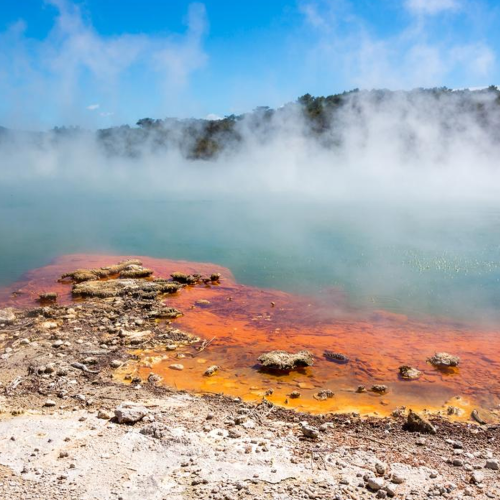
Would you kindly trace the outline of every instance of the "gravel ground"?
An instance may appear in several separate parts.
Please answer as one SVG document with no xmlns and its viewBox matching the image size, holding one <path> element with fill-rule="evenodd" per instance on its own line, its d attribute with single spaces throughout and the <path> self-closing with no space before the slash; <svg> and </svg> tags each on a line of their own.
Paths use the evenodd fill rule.
<svg viewBox="0 0 500 500">
<path fill-rule="evenodd" d="M 429 434 L 404 431 L 407 414 L 405 410 L 392 418 L 363 418 L 356 414 L 313 416 L 278 407 L 263 399 L 258 405 L 221 395 L 194 396 L 162 386 L 155 377 L 123 383 L 113 374 L 132 358 L 131 348 L 155 348 L 197 342 L 196 338 L 169 325 L 168 316 L 177 313 L 164 307 L 157 296 L 139 288 L 139 292 L 103 298 L 94 298 L 68 306 L 49 305 L 32 309 L 0 311 L 0 497 L 8 499 L 205 499 L 347 499 L 396 497 L 416 500 L 433 497 L 458 498 L 500 498 L 500 427 L 494 414 L 486 414 L 487 423 L 454 423 L 436 416 L 426 415 L 438 432 Z"/>
</svg>

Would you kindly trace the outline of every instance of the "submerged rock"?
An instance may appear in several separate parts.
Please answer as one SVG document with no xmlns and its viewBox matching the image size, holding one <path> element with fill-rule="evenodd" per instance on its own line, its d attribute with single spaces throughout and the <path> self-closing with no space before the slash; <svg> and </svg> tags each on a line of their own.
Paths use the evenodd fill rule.
<svg viewBox="0 0 500 500">
<path fill-rule="evenodd" d="M 324 389 L 313 395 L 314 399 L 321 401 L 325 401 L 325 400 L 333 397 L 334 396 L 334 392 L 328 389 Z"/>
<path fill-rule="evenodd" d="M 198 300 L 194 303 L 198 306 L 203 306 L 201 307 L 208 306 L 211 304 L 210 301 L 209 301 L 205 299 L 202 299 Z"/>
<path fill-rule="evenodd" d="M 414 380 L 418 379 L 421 375 L 421 372 L 417 369 L 406 365 L 402 365 L 404 366 L 399 367 L 399 371 L 400 375 L 403 379 L 410 380 Z"/>
<path fill-rule="evenodd" d="M 209 377 L 215 374 L 219 369 L 220 368 L 216 365 L 212 365 L 214 366 L 211 366 L 205 370 L 204 375 L 205 376 Z"/>
<path fill-rule="evenodd" d="M 195 284 L 199 282 L 201 278 L 201 275 L 197 274 L 192 274 L 188 275 L 184 273 L 179 272 L 175 272 L 171 274 L 171 278 L 176 282 L 183 284 L 191 285 Z"/>
<path fill-rule="evenodd" d="M 149 384 L 154 385 L 162 381 L 162 377 L 156 374 L 152 373 L 151 372 L 148 376 L 147 380 Z"/>
<path fill-rule="evenodd" d="M 472 411 L 471 415 L 473 419 L 481 425 L 496 424 L 500 423 L 500 415 L 496 414 L 491 411 L 481 408 L 477 408 Z"/>
<path fill-rule="evenodd" d="M 58 295 L 56 292 L 48 292 L 44 293 L 41 293 L 39 296 L 39 300 L 42 302 L 56 302 Z"/>
<path fill-rule="evenodd" d="M 380 394 L 384 394 L 386 393 L 388 389 L 386 385 L 373 385 L 370 390 L 373 392 Z"/>
<path fill-rule="evenodd" d="M 167 345 L 171 346 L 175 344 L 176 348 L 181 344 L 190 344 L 195 343 L 200 341 L 200 338 L 194 335 L 180 330 L 175 328 L 169 328 L 165 333 L 158 336 L 158 339 L 162 341 L 167 343 Z"/>
<path fill-rule="evenodd" d="M 447 415 L 452 416 L 459 416 L 463 415 L 464 411 L 464 410 L 455 406 L 448 406 L 447 409 Z"/>
<path fill-rule="evenodd" d="M 426 418 L 414 412 L 410 409 L 406 424 L 405 423 L 404 429 L 413 432 L 417 432 L 431 434 L 436 434 L 437 431 L 433 424 L 429 422 Z"/>
<path fill-rule="evenodd" d="M 346 355 L 339 353 L 327 350 L 326 350 L 323 355 L 327 360 L 336 362 L 341 363 L 346 363 L 350 360 L 349 359 Z"/>
<path fill-rule="evenodd" d="M 312 366 L 313 362 L 313 354 L 306 350 L 299 351 L 298 353 L 292 354 L 285 351 L 276 350 L 261 355 L 258 359 L 264 368 L 272 370 L 285 371 L 290 371 L 298 367 Z"/>
<path fill-rule="evenodd" d="M 190 274 L 186 274 L 181 272 L 175 272 L 171 274 L 171 279 L 178 283 L 186 285 L 194 285 L 199 283 L 203 283 L 207 285 L 211 283 L 214 284 L 219 284 L 221 275 L 219 273 L 213 273 L 209 276 L 203 276 L 197 273 Z"/>
<path fill-rule="evenodd" d="M 436 353 L 430 358 L 428 360 L 432 365 L 439 368 L 443 368 L 456 367 L 460 364 L 460 358 L 457 356 L 449 354 L 445 352 L 439 352 L 441 353 Z"/>
<path fill-rule="evenodd" d="M 182 371 L 184 368 L 185 367 L 181 364 L 172 364 L 168 367 L 173 370 Z"/>
</svg>

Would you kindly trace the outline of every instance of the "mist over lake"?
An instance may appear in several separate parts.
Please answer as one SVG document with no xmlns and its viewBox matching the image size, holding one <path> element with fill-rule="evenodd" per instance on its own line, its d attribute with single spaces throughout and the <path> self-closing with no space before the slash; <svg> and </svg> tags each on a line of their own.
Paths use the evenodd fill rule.
<svg viewBox="0 0 500 500">
<path fill-rule="evenodd" d="M 275 288 L 306 295 L 327 295 L 334 288 L 344 293 L 348 305 L 371 309 L 385 309 L 412 315 L 435 315 L 482 323 L 498 320 L 499 274 L 499 232 L 500 212 L 496 206 L 466 204 L 417 206 L 335 203 L 278 199 L 255 202 L 251 200 L 187 198 L 180 196 L 153 199 L 123 198 L 117 192 L 105 197 L 58 192 L 49 196 L 32 193 L 14 198 L 6 192 L 0 203 L 0 230 L 8 238 L 1 238 L 0 249 L 3 257 L 0 269 L 0 283 L 7 286 L 28 270 L 45 265 L 57 256 L 72 253 L 100 253 L 141 255 L 215 263 L 228 267 L 241 283 L 267 288 Z"/>
<path fill-rule="evenodd" d="M 0 229 L 6 236 L 1 242 L 0 282 L 7 285 L 34 266 L 43 266 L 59 255 L 82 252 L 143 255 L 216 263 L 229 268 L 241 283 L 320 296 L 334 289 L 344 295 L 344 307 L 379 308 L 414 315 L 431 315 L 482 323 L 498 321 L 499 273 L 499 152 L 500 93 L 494 86 L 480 90 L 420 89 L 409 92 L 355 91 L 327 97 L 305 96 L 278 109 L 259 108 L 250 113 L 218 120 L 141 119 L 136 126 L 93 131 L 76 128 L 59 128 L 46 132 L 2 131 L 0 149 L 3 161 Z"/>
<path fill-rule="evenodd" d="M 404 498 L 410 500 L 500 498 L 500 53 L 500 10 L 495 0 L 302 0 L 202 1 L 26 0 L 0 4 L 0 484 L 4 498 L 155 500 L 271 500 Z"/>
</svg>

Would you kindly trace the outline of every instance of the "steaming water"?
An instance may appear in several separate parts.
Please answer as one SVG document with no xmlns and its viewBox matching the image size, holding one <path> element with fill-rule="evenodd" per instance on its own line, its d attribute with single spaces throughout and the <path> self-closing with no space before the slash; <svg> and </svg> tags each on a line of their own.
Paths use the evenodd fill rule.
<svg viewBox="0 0 500 500">
<path fill-rule="evenodd" d="M 177 148 L 178 127 L 162 129 L 160 134 L 122 129 L 111 138 L 112 154 L 91 133 L 8 134 L 0 152 L 0 286 L 17 282 L 0 293 L 11 304 L 33 304 L 41 290 L 58 290 L 60 302 L 71 303 L 71 286 L 56 282 L 60 275 L 77 267 L 109 265 L 120 255 L 139 256 L 158 276 L 167 277 L 175 270 L 210 273 L 216 264 L 223 266 L 221 286 L 187 288 L 167 301 L 185 312 L 175 326 L 202 338 L 216 339 L 200 360 L 193 352 L 140 352 L 122 375 L 147 377 L 156 370 L 167 385 L 194 391 L 221 392 L 258 400 L 272 388 L 274 401 L 283 405 L 289 392 L 300 387 L 301 397 L 295 404 L 312 411 L 360 409 L 389 412 L 397 406 L 445 408 L 462 404 L 467 419 L 473 404 L 498 409 L 500 394 L 500 283 L 499 124 L 498 92 L 491 90 L 483 93 L 427 92 L 405 93 L 355 92 L 333 118 L 332 127 L 318 136 L 296 105 L 285 107 L 270 120 L 251 114 L 236 125 L 242 140 L 212 161 L 186 160 L 183 147 Z M 273 349 L 310 350 L 315 358 L 314 367 L 276 379 L 260 372 L 254 365 L 262 351 Z M 425 361 L 436 351 L 447 351 L 461 357 L 459 369 L 441 372 Z M 389 391 L 382 401 L 371 393 L 356 394 L 357 385 L 387 384 Z M 419 381 L 401 381 L 397 369 L 405 363 L 423 372 Z M 325 349 L 345 353 L 351 362 L 340 366 L 323 358 Z M 220 375 L 204 378 L 202 362 L 221 365 Z M 314 392 L 325 387 L 336 393 L 328 403 L 316 401 Z M 185 371 L 173 373 L 168 367 L 177 354 L 184 355 Z M 26 272 L 67 254 L 80 254 L 64 258 L 16 282 Z M 165 149 L 158 148 L 167 134 L 175 141 Z M 207 307 L 197 307 L 197 298 L 210 301 Z M 131 149 L 138 132 L 140 141 Z"/>
<path fill-rule="evenodd" d="M 184 313 L 174 321 L 175 327 L 206 340 L 211 339 L 210 347 L 199 353 L 194 345 L 182 346 L 172 352 L 160 346 L 150 349 L 133 349 L 134 356 L 113 376 L 125 382 L 139 376 L 143 381 L 152 373 L 159 375 L 164 385 L 200 393 L 225 393 L 255 402 L 266 396 L 274 403 L 313 412 L 354 411 L 388 415 L 398 407 L 405 406 L 419 411 L 424 408 L 448 413 L 450 405 L 458 418 L 467 419 L 475 406 L 498 408 L 500 393 L 500 356 L 498 329 L 468 327 L 452 322 L 427 320 L 418 322 L 405 316 L 380 310 L 371 312 L 342 308 L 342 297 L 338 292 L 322 294 L 321 299 L 235 283 L 228 269 L 212 264 L 142 257 L 144 263 L 157 277 L 168 277 L 175 271 L 207 275 L 213 272 L 221 273 L 221 282 L 216 285 L 187 287 L 165 300 Z M 59 258 L 49 265 L 29 272 L 23 280 L 0 292 L 0 302 L 19 307 L 34 305 L 40 292 L 50 290 L 59 293 L 58 301 L 62 304 L 72 304 L 71 283 L 58 280 L 61 275 L 77 268 L 92 268 L 104 266 L 131 256 L 73 254 Z M 286 373 L 270 373 L 260 370 L 256 361 L 263 352 L 275 349 L 297 350 L 308 349 L 314 354 L 314 366 Z M 461 357 L 460 367 L 441 370 L 426 362 L 432 352 L 450 351 Z M 398 376 L 398 367 L 409 362 L 422 372 L 419 380 L 409 382 Z M 332 349 L 347 355 L 350 362 L 337 364 L 325 358 L 324 351 Z M 371 387 L 375 383 L 388 385 L 388 393 L 381 396 L 371 391 L 360 393 L 354 389 L 360 386 Z M 206 366 L 219 365 L 221 369 L 212 377 L 203 376 Z M 318 399 L 318 389 L 334 391 L 334 398 Z M 301 397 L 287 402 L 287 395 L 298 387 Z M 171 370 L 173 360 L 182 361 L 184 371 Z"/>
<path fill-rule="evenodd" d="M 0 287 L 13 282 L 30 269 L 45 265 L 59 255 L 71 253 L 103 253 L 138 255 L 216 263 L 230 268 L 240 283 L 304 294 L 327 296 L 332 288 L 342 291 L 351 306 L 400 312 L 414 316 L 428 315 L 455 318 L 474 323 L 499 321 L 500 275 L 500 210 L 487 206 L 457 205 L 417 207 L 360 203 L 354 205 L 313 202 L 285 199 L 260 202 L 159 197 L 155 200 L 132 199 L 121 195 L 87 197 L 9 193 L 0 191 Z"/>
</svg>

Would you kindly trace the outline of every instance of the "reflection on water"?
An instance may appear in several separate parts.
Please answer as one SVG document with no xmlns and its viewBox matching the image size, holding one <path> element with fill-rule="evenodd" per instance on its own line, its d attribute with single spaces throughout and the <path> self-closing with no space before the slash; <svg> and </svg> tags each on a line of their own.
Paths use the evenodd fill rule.
<svg viewBox="0 0 500 500">
<path fill-rule="evenodd" d="M 227 269 L 219 269 L 211 264 L 199 264 L 141 257 L 146 266 L 153 269 L 156 275 L 164 277 L 175 271 L 208 273 L 218 270 L 224 275 L 220 285 L 187 287 L 178 294 L 167 299 L 168 303 L 184 312 L 184 316 L 174 321 L 178 328 L 215 341 L 200 354 L 192 346 L 175 351 L 138 351 L 139 361 L 125 366 L 119 375 L 133 374 L 145 379 L 152 372 L 160 374 L 166 385 L 198 392 L 222 392 L 252 400 L 259 399 L 269 390 L 274 391 L 268 398 L 278 404 L 284 404 L 288 394 L 297 389 L 301 394 L 298 399 L 288 399 L 288 406 L 314 411 L 342 411 L 353 410 L 386 414 L 398 406 L 405 405 L 414 408 L 441 408 L 444 412 L 449 405 L 465 408 L 467 418 L 473 405 L 479 404 L 493 409 L 500 404 L 500 332 L 498 328 L 478 326 L 429 317 L 416 319 L 383 310 L 365 309 L 352 306 L 341 291 L 333 289 L 319 297 L 254 287 L 238 284 Z M 0 299 L 15 305 L 32 304 L 40 291 L 57 290 L 65 302 L 71 301 L 69 285 L 55 282 L 62 273 L 80 267 L 98 267 L 111 264 L 124 257 L 74 255 L 59 259 L 49 266 L 28 273 L 25 280 L 4 291 Z M 279 376 L 260 372 L 256 360 L 261 353 L 274 349 L 298 350 L 309 349 L 315 356 L 314 366 L 286 375 Z M 437 351 L 445 351 L 458 355 L 462 359 L 459 370 L 444 374 L 425 361 Z M 398 369 L 402 365 L 410 365 L 423 372 L 419 381 L 405 381 L 399 378 Z M 369 387 L 375 384 L 386 384 L 390 390 L 382 396 L 369 392 L 358 395 L 355 391 L 358 385 Z M 340 352 L 350 357 L 348 363 L 339 365 L 322 357 L 325 350 Z M 313 397 L 321 389 L 331 389 L 336 396 L 320 402 Z M 202 376 L 207 367 L 215 364 L 222 368 L 212 377 Z M 168 369 L 172 363 L 183 363 L 184 371 Z M 15 290 L 22 293 L 14 298 L 10 293 Z M 210 303 L 197 304 L 202 299 Z"/>
</svg>

